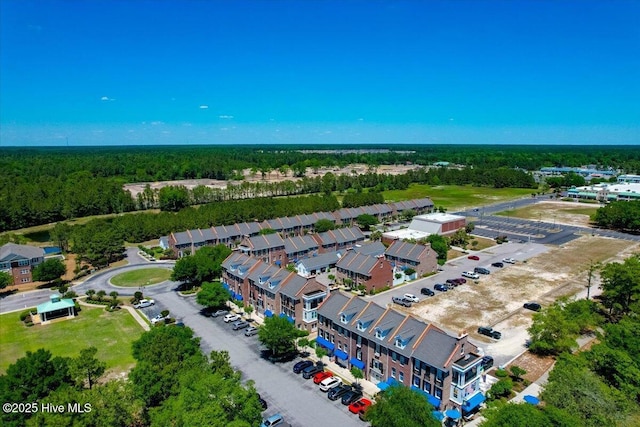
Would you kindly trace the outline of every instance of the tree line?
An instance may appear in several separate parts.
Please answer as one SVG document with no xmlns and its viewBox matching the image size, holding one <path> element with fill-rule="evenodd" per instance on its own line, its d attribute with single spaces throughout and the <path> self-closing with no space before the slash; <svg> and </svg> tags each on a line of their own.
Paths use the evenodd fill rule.
<svg viewBox="0 0 640 427">
<path fill-rule="evenodd" d="M 377 191 L 407 188 L 410 183 L 487 185 L 497 187 L 535 187 L 533 180 L 526 172 L 544 166 L 578 166 L 588 164 L 620 168 L 631 174 L 640 170 L 640 154 L 628 147 L 578 147 L 474 146 L 458 146 L 452 151 L 449 146 L 394 146 L 387 152 L 367 152 L 368 146 L 352 147 L 366 151 L 345 153 L 335 152 L 308 152 L 295 147 L 228 147 L 220 146 L 188 147 L 144 147 L 122 148 L 103 147 L 85 148 L 42 148 L 22 149 L 4 148 L 0 152 L 0 231 L 9 230 L 87 216 L 117 213 L 154 208 L 175 211 L 185 206 L 234 199 L 341 191 L 373 188 Z M 242 172 L 247 168 L 264 177 L 277 174 L 286 181 L 279 183 L 242 183 L 221 191 L 201 186 L 188 191 L 184 189 L 171 189 L 155 192 L 149 188 L 134 198 L 123 187 L 124 183 L 201 178 L 224 180 L 242 179 Z M 396 176 L 376 173 L 378 166 L 396 164 L 430 165 L 437 161 L 447 161 L 456 167 L 424 170 Z M 339 175 L 328 174 L 323 177 L 305 176 L 307 169 L 316 172 L 321 167 L 343 167 L 355 163 L 369 164 L 368 173 Z M 300 177 L 301 181 L 285 180 L 288 176 Z M 321 146 L 326 151 L 341 147 Z M 466 166 L 463 170 L 454 165 Z"/>
</svg>

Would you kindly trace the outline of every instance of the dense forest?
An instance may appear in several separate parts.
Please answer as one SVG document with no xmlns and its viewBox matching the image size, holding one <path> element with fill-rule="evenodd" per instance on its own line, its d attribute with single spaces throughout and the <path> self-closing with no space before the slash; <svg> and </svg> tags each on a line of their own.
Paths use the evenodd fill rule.
<svg viewBox="0 0 640 427">
<path fill-rule="evenodd" d="M 368 147 L 349 147 L 355 151 L 337 152 L 341 147 L 306 147 L 302 150 L 291 146 L 230 147 L 226 146 L 46 148 L 3 148 L 0 153 L 0 231 L 15 229 L 92 215 L 118 213 L 155 208 L 170 211 L 177 211 L 187 206 L 236 199 L 353 190 L 358 191 L 368 188 L 377 191 L 406 188 L 410 183 L 449 184 L 470 184 L 482 186 L 534 188 L 535 183 L 528 171 L 544 166 L 577 166 L 589 164 L 623 170 L 630 173 L 640 171 L 640 152 L 632 147 L 607 147 L 449 146 L 394 146 L 387 150 L 380 150 L 380 146 Z M 249 169 L 264 176 L 276 170 L 282 176 L 293 176 L 301 179 L 296 181 L 243 183 L 223 189 L 213 189 L 201 186 L 188 190 L 182 186 L 155 191 L 148 189 L 134 198 L 122 188 L 125 183 L 200 178 L 227 180 L 241 179 L 243 169 Z M 323 166 L 342 167 L 356 163 L 370 165 L 368 173 L 348 175 L 305 176 L 308 169 L 313 171 Z M 376 173 L 376 166 L 388 164 L 414 164 L 417 170 L 396 176 Z M 438 161 L 444 161 L 458 166 L 426 169 L 421 167 Z"/>
</svg>

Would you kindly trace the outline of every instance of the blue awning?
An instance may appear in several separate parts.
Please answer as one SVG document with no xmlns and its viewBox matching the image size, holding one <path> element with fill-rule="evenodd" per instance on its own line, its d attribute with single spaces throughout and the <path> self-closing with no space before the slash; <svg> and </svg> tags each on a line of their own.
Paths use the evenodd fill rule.
<svg viewBox="0 0 640 427">
<path fill-rule="evenodd" d="M 468 412 L 472 411 L 482 403 L 485 401 L 485 397 L 482 393 L 478 393 L 466 401 L 462 407 L 462 408 L 464 412 Z"/>
<path fill-rule="evenodd" d="M 350 361 L 351 365 L 352 365 L 360 369 L 364 369 L 365 365 L 365 363 L 364 362 L 359 360 L 356 358 L 351 358 Z"/>
<path fill-rule="evenodd" d="M 277 260 L 275 262 L 276 265 L 280 266 L 281 265 L 281 261 Z"/>
<path fill-rule="evenodd" d="M 389 377 L 386 381 L 389 386 L 393 386 L 400 383 L 395 379 L 396 378 Z"/>
<path fill-rule="evenodd" d="M 224 289 L 229 290 L 230 287 L 229 284 L 228 284 L 224 282 L 222 282 L 222 285 Z"/>
<path fill-rule="evenodd" d="M 244 300 L 243 299 L 242 295 L 238 294 L 236 294 L 236 299 L 240 301 Z"/>
<path fill-rule="evenodd" d="M 441 401 L 427 392 L 417 387 L 412 385 L 411 389 L 416 391 L 424 395 L 427 399 L 430 404 L 436 408 L 440 406 Z"/>
<path fill-rule="evenodd" d="M 387 390 L 389 386 L 390 385 L 383 381 L 375 385 L 382 391 Z"/>
<path fill-rule="evenodd" d="M 267 317 L 271 317 L 273 316 L 273 312 L 269 310 L 265 310 L 264 315 Z"/>
<path fill-rule="evenodd" d="M 439 411 L 433 411 L 432 414 L 438 421 L 443 421 L 445 414 Z"/>
<path fill-rule="evenodd" d="M 332 350 L 335 348 L 334 344 L 319 336 L 316 339 L 316 343 L 330 350 Z"/>
<path fill-rule="evenodd" d="M 236 299 L 236 293 L 232 290 L 230 290 L 231 296 L 233 299 Z"/>
<path fill-rule="evenodd" d="M 458 410 L 454 409 L 448 409 L 450 410 L 446 410 L 445 415 L 450 418 L 456 420 L 461 418 L 461 414 Z"/>
<path fill-rule="evenodd" d="M 347 360 L 348 359 L 348 355 L 344 351 L 337 349 L 334 351 L 334 355 L 343 360 Z"/>
</svg>

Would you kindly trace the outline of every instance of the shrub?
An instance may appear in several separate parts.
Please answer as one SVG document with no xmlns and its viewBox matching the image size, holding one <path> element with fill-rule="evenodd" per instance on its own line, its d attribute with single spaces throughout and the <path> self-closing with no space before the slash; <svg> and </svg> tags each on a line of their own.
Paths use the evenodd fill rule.
<svg viewBox="0 0 640 427">
<path fill-rule="evenodd" d="M 27 309 L 29 310 L 24 310 L 24 311 L 20 313 L 19 318 L 20 316 L 20 321 L 25 321 L 27 318 L 28 316 L 30 319 L 31 315 L 31 309 Z"/>
<path fill-rule="evenodd" d="M 505 369 L 497 369 L 495 372 L 495 376 L 499 378 L 504 378 L 508 377 L 509 374 L 508 373 Z"/>
</svg>

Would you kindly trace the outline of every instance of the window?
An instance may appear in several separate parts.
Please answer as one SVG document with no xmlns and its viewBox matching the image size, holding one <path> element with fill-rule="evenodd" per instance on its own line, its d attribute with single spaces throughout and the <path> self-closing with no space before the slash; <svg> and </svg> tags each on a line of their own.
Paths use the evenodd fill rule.
<svg viewBox="0 0 640 427">
<path fill-rule="evenodd" d="M 459 396 L 459 389 L 457 387 L 453 387 L 453 397 L 457 399 Z"/>
<path fill-rule="evenodd" d="M 399 372 L 398 380 L 401 382 L 404 382 L 404 374 L 403 372 Z"/>
<path fill-rule="evenodd" d="M 362 360 L 362 350 L 359 348 L 357 348 L 356 351 L 356 359 L 361 360 Z"/>
<path fill-rule="evenodd" d="M 341 314 L 340 316 L 340 320 L 341 322 L 346 324 L 347 322 L 347 316 L 345 314 Z"/>
<path fill-rule="evenodd" d="M 428 392 L 426 393 L 431 393 L 431 384 L 429 382 L 425 381 L 423 384 L 423 391 Z"/>
<path fill-rule="evenodd" d="M 358 330 L 363 331 L 366 329 L 364 325 L 361 321 L 358 321 L 356 326 Z"/>
<path fill-rule="evenodd" d="M 392 367 L 391 372 L 391 377 L 394 378 L 396 377 L 396 368 L 394 367 Z"/>
<path fill-rule="evenodd" d="M 29 264 L 29 260 L 19 260 L 18 265 L 19 266 L 28 266 Z"/>
<path fill-rule="evenodd" d="M 22 269 L 21 271 L 20 269 L 20 274 L 28 274 L 29 272 L 29 270 L 27 269 Z"/>
<path fill-rule="evenodd" d="M 435 393 L 435 397 L 439 399 L 442 399 L 442 389 L 437 387 L 436 387 L 434 391 Z"/>
<path fill-rule="evenodd" d="M 333 334 L 331 334 L 331 340 L 330 338 L 331 343 L 335 343 L 335 335 Z"/>
<path fill-rule="evenodd" d="M 420 383 L 421 381 L 419 376 L 415 376 L 414 374 L 412 382 L 414 384 L 412 385 L 419 388 L 420 387 Z"/>
<path fill-rule="evenodd" d="M 21 281 L 21 283 L 26 283 L 30 282 L 30 279 L 28 278 L 22 278 Z"/>
</svg>

